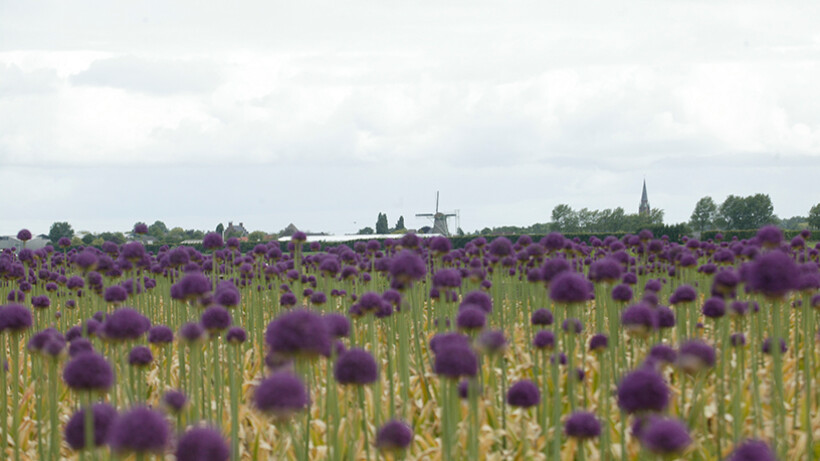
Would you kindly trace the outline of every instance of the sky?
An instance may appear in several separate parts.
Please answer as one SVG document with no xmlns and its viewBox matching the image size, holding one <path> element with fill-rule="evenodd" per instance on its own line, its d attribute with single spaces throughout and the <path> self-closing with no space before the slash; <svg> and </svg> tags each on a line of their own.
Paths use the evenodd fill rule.
<svg viewBox="0 0 820 461">
<path fill-rule="evenodd" d="M 548 222 L 555 205 L 636 212 L 644 179 L 652 207 L 665 210 L 665 223 L 687 222 L 699 198 L 709 195 L 719 203 L 729 195 L 769 194 L 778 217 L 804 216 L 820 199 L 814 186 L 820 165 L 820 31 L 816 26 L 820 4 L 815 1 L 411 1 L 261 1 L 221 2 L 143 0 L 138 2 L 34 0 L 0 4 L 0 235 L 15 234 L 21 227 L 45 234 L 54 221 L 68 221 L 76 231 L 130 230 L 137 221 L 208 230 L 220 223 L 243 222 L 247 229 L 275 232 L 293 223 L 302 230 L 347 234 L 375 224 L 379 213 L 386 213 L 392 226 L 401 215 L 410 229 L 432 224 L 414 213 L 432 212 L 440 190 L 440 211 L 459 213 L 461 227 L 468 232 L 488 227 Z"/>
</svg>

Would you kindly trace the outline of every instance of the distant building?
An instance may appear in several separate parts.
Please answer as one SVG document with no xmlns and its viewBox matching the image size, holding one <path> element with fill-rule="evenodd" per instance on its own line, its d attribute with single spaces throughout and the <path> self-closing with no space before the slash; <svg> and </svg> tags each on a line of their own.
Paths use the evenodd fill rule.
<svg viewBox="0 0 820 461">
<path fill-rule="evenodd" d="M 228 226 L 224 229 L 223 234 L 223 238 L 227 239 L 230 238 L 235 237 L 242 241 L 246 241 L 249 233 L 241 221 L 238 226 L 229 221 Z"/>
<path fill-rule="evenodd" d="M 643 182 L 643 186 L 641 200 L 638 213 L 641 216 L 650 216 L 650 203 L 649 205 L 645 179 Z"/>
<path fill-rule="evenodd" d="M 25 244 L 25 248 L 32 250 L 37 250 L 43 248 L 51 243 L 47 235 L 40 234 L 35 236 Z M 0 250 L 5 249 L 14 248 L 19 250 L 23 248 L 23 242 L 15 237 L 13 236 L 0 236 Z"/>
</svg>

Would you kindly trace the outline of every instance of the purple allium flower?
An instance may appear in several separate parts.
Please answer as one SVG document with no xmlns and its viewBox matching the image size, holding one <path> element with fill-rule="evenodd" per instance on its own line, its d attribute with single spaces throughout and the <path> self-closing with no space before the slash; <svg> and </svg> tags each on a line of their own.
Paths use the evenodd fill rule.
<svg viewBox="0 0 820 461">
<path fill-rule="evenodd" d="M 704 369 L 714 367 L 716 360 L 716 354 L 714 348 L 708 344 L 702 341 L 693 339 L 682 344 L 679 349 L 679 355 L 678 364 L 681 369 L 686 372 L 692 374 Z"/>
<path fill-rule="evenodd" d="M 221 332 L 228 328 L 232 322 L 230 313 L 223 307 L 219 305 L 212 305 L 204 311 L 201 317 L 201 324 L 208 332 Z"/>
<path fill-rule="evenodd" d="M 214 301 L 218 304 L 225 307 L 234 307 L 239 305 L 241 298 L 239 291 L 235 288 L 231 289 L 220 289 L 218 287 L 214 297 Z"/>
<path fill-rule="evenodd" d="M 648 449 L 654 453 L 664 455 L 680 454 L 690 445 L 692 441 L 687 428 L 685 424 L 677 419 L 665 418 L 654 418 L 649 421 L 648 426 L 642 429 L 640 440 Z"/>
<path fill-rule="evenodd" d="M 775 248 L 779 246 L 783 239 L 783 233 L 777 226 L 771 225 L 760 227 L 756 235 L 757 240 L 766 248 Z"/>
<path fill-rule="evenodd" d="M 541 273 L 543 281 L 548 284 L 558 275 L 571 269 L 569 262 L 565 259 L 560 257 L 556 257 L 546 261 L 543 266 Z"/>
<path fill-rule="evenodd" d="M 138 345 L 133 347 L 129 353 L 128 360 L 129 364 L 135 366 L 140 366 L 140 367 L 149 365 L 153 360 L 153 355 L 150 349 L 145 346 Z"/>
<path fill-rule="evenodd" d="M 63 379 L 71 389 L 82 391 L 104 391 L 111 387 L 114 381 L 114 373 L 112 368 L 108 361 L 101 355 L 94 352 L 80 353 L 74 357 L 68 362 L 63 371 Z"/>
<path fill-rule="evenodd" d="M 194 342 L 202 338 L 204 334 L 204 330 L 202 326 L 198 323 L 192 322 L 188 322 L 183 325 L 180 329 L 180 337 L 189 342 Z"/>
<path fill-rule="evenodd" d="M 32 323 L 32 315 L 30 309 L 18 304 L 7 304 L 9 305 L 0 306 L 0 333 L 4 330 L 8 330 L 12 332 L 20 332 L 31 327 Z"/>
<path fill-rule="evenodd" d="M 692 286 L 688 285 L 680 285 L 675 291 L 672 295 L 669 300 L 670 304 L 675 304 L 682 303 L 691 302 L 697 299 L 697 292 Z"/>
<path fill-rule="evenodd" d="M 501 236 L 494 239 L 490 242 L 489 249 L 490 254 L 499 258 L 509 255 L 513 252 L 513 246 L 509 239 L 505 237 Z"/>
<path fill-rule="evenodd" d="M 149 329 L 148 334 L 148 342 L 154 344 L 165 344 L 173 342 L 174 337 L 173 332 L 168 326 L 162 325 L 157 325 Z"/>
<path fill-rule="evenodd" d="M 133 262 L 141 260 L 145 255 L 146 251 L 142 243 L 134 241 L 124 244 L 121 249 L 121 257 L 129 261 Z"/>
<path fill-rule="evenodd" d="M 296 310 L 282 314 L 271 322 L 266 329 L 265 339 L 272 352 L 279 355 L 290 356 L 302 355 L 307 356 L 314 356 L 319 355 L 330 356 L 330 336 L 327 326 L 320 315 L 307 310 Z"/>
<path fill-rule="evenodd" d="M 261 381 L 254 394 L 253 400 L 254 404 L 259 410 L 277 417 L 286 417 L 309 406 L 310 400 L 303 382 L 295 375 L 289 372 L 284 371 L 275 373 Z"/>
<path fill-rule="evenodd" d="M 50 338 L 55 337 L 59 337 L 64 340 L 61 335 L 56 329 L 52 328 L 47 328 L 33 334 L 30 339 L 27 345 L 27 349 L 34 352 L 40 352 L 44 347 L 46 343 Z"/>
<path fill-rule="evenodd" d="M 206 427 L 197 427 L 189 430 L 179 439 L 176 450 L 176 459 L 179 461 L 226 461 L 230 459 L 230 450 L 228 445 L 218 430 Z"/>
<path fill-rule="evenodd" d="M 93 416 L 93 429 L 94 433 L 93 442 L 95 446 L 100 446 L 106 443 L 107 437 L 112 424 L 116 418 L 117 413 L 115 408 L 105 403 L 97 403 L 92 406 Z M 65 427 L 64 435 L 66 442 L 70 445 L 73 450 L 81 450 L 85 448 L 85 428 L 84 423 L 85 413 L 86 409 L 80 409 L 72 415 Z"/>
<path fill-rule="evenodd" d="M 413 431 L 407 424 L 398 420 L 390 420 L 383 425 L 378 431 L 375 443 L 378 449 L 382 451 L 393 452 L 404 450 L 409 447 L 413 440 Z"/>
<path fill-rule="evenodd" d="M 85 338 L 77 338 L 70 342 L 68 351 L 69 357 L 75 357 L 81 353 L 90 352 L 94 351 L 91 341 Z"/>
<path fill-rule="evenodd" d="M 402 286 L 409 286 L 415 281 L 421 279 L 426 273 L 426 267 L 424 262 L 415 252 L 408 250 L 404 250 L 390 260 L 389 271 L 392 277 Z"/>
<path fill-rule="evenodd" d="M 147 234 L 149 230 L 147 224 L 140 222 L 135 224 L 133 231 L 136 234 Z"/>
<path fill-rule="evenodd" d="M 564 431 L 567 436 L 579 439 L 586 439 L 598 437 L 601 432 L 601 426 L 600 422 L 593 412 L 577 411 L 569 416 L 565 422 L 564 427 Z"/>
<path fill-rule="evenodd" d="M 203 239 L 203 247 L 210 250 L 223 248 L 224 244 L 222 236 L 218 233 L 212 232 L 205 235 Z"/>
<path fill-rule="evenodd" d="M 459 310 L 456 321 L 459 329 L 466 330 L 475 330 L 482 329 L 486 323 L 486 316 L 483 310 L 477 307 L 468 306 Z"/>
<path fill-rule="evenodd" d="M 475 305 L 480 307 L 484 312 L 488 314 L 492 312 L 493 308 L 492 301 L 491 297 L 485 292 L 481 291 L 473 291 L 464 295 L 461 305 Z"/>
<path fill-rule="evenodd" d="M 507 403 L 512 406 L 527 408 L 537 405 L 540 401 L 540 392 L 537 387 L 532 381 L 525 379 L 512 385 L 509 389 L 506 398 Z"/>
<path fill-rule="evenodd" d="M 280 297 L 280 305 L 283 307 L 295 306 L 298 300 L 295 295 L 291 292 L 284 292 Z"/>
<path fill-rule="evenodd" d="M 607 335 L 598 333 L 592 336 L 589 342 L 589 350 L 593 352 L 601 352 L 608 347 L 608 339 Z"/>
<path fill-rule="evenodd" d="M 655 344 L 650 350 L 649 357 L 655 360 L 671 364 L 675 363 L 677 359 L 677 353 L 674 348 L 668 345 L 664 344 Z"/>
<path fill-rule="evenodd" d="M 338 313 L 328 313 L 323 316 L 323 319 L 327 327 L 329 333 L 332 337 L 337 338 L 345 337 L 349 336 L 350 327 L 350 323 L 346 316 Z"/>
<path fill-rule="evenodd" d="M 17 237 L 17 239 L 22 241 L 24 242 L 28 241 L 32 239 L 32 235 L 30 231 L 27 229 L 22 229 L 18 232 Z"/>
<path fill-rule="evenodd" d="M 339 356 L 334 366 L 334 374 L 336 381 L 342 384 L 350 384 L 363 385 L 375 382 L 378 378 L 378 367 L 374 358 L 370 353 L 362 349 L 352 348 Z"/>
<path fill-rule="evenodd" d="M 109 444 L 114 452 L 123 453 L 161 453 L 169 443 L 169 425 L 163 414 L 159 412 L 146 407 L 135 407 L 115 420 L 109 434 Z"/>
<path fill-rule="evenodd" d="M 628 413 L 634 413 L 646 411 L 662 412 L 668 404 L 669 400 L 669 390 L 667 385 L 662 377 L 654 371 L 646 369 L 638 369 L 624 376 L 619 383 L 617 391 L 619 407 Z"/>
<path fill-rule="evenodd" d="M 726 461 L 777 461 L 775 454 L 773 452 L 765 442 L 758 440 L 749 440 L 737 446 Z"/>
<path fill-rule="evenodd" d="M 470 347 L 470 338 L 464 334 L 452 332 L 454 333 L 444 333 L 436 334 L 430 341 L 430 349 L 437 354 L 440 349 L 452 345 L 456 345 Z"/>
<path fill-rule="evenodd" d="M 102 331 L 105 338 L 111 340 L 130 340 L 138 339 L 149 330 L 151 325 L 149 319 L 134 309 L 125 307 L 116 310 L 108 316 L 102 326 Z"/>
<path fill-rule="evenodd" d="M 533 346 L 539 349 L 546 349 L 550 350 L 554 348 L 555 342 L 555 336 L 553 332 L 549 330 L 539 330 L 535 335 L 533 339 Z"/>
<path fill-rule="evenodd" d="M 633 298 L 633 290 L 629 285 L 625 284 L 620 284 L 613 287 L 611 295 L 613 300 L 620 302 L 630 302 Z"/>
<path fill-rule="evenodd" d="M 675 327 L 676 323 L 676 318 L 674 313 L 669 307 L 663 306 L 658 306 L 655 310 L 657 325 L 657 327 L 662 329 Z"/>
<path fill-rule="evenodd" d="M 247 338 L 247 333 L 243 328 L 239 327 L 230 327 L 226 335 L 226 341 L 230 344 L 240 344 L 245 342 Z"/>
<path fill-rule="evenodd" d="M 594 262 L 590 265 L 589 272 L 589 279 L 595 282 L 600 282 L 611 283 L 619 279 L 620 279 L 622 270 L 620 262 L 612 258 L 605 258 Z"/>
<path fill-rule="evenodd" d="M 457 269 L 439 269 L 433 276 L 432 281 L 434 286 L 438 288 L 456 288 L 461 286 L 462 279 L 461 274 Z"/>
<path fill-rule="evenodd" d="M 645 303 L 640 303 L 629 307 L 622 312 L 621 317 L 621 323 L 629 333 L 641 336 L 646 335 L 657 327 L 656 311 Z"/>
<path fill-rule="evenodd" d="M 98 331 L 102 328 L 102 324 L 94 318 L 90 318 L 85 322 L 85 326 L 88 336 L 92 336 L 96 335 Z"/>
<path fill-rule="evenodd" d="M 763 343 L 761 348 L 763 353 L 768 354 L 772 354 L 772 338 L 766 338 Z M 785 354 L 787 350 L 787 344 L 783 338 L 779 338 L 780 350 L 781 354 Z"/>
<path fill-rule="evenodd" d="M 318 306 L 324 305 L 327 301 L 327 297 L 324 292 L 315 292 L 310 295 L 310 303 L 316 305 L 320 305 Z"/>
<path fill-rule="evenodd" d="M 590 282 L 582 275 L 577 273 L 566 271 L 556 276 L 551 282 L 549 286 L 549 291 L 550 299 L 557 303 L 562 304 L 580 303 L 585 302 L 590 299 Z"/>
<path fill-rule="evenodd" d="M 725 301 L 721 298 L 717 297 L 712 297 L 705 301 L 702 311 L 703 315 L 709 318 L 715 319 L 720 318 L 724 316 L 726 311 Z"/>
<path fill-rule="evenodd" d="M 114 285 L 106 288 L 104 294 L 104 298 L 106 302 L 113 303 L 118 303 L 123 302 L 127 299 L 128 295 L 126 288 L 120 285 Z"/>
<path fill-rule="evenodd" d="M 656 279 L 652 279 L 652 280 L 647 281 L 645 285 L 645 290 L 647 291 L 651 291 L 656 293 L 662 290 L 662 285 L 661 281 Z"/>
<path fill-rule="evenodd" d="M 69 342 L 79 338 L 82 337 L 82 328 L 79 326 L 75 326 L 70 328 L 69 328 L 66 333 L 65 338 Z"/>
<path fill-rule="evenodd" d="M 495 354 L 501 352 L 506 346 L 507 342 L 502 330 L 489 330 L 483 332 L 478 338 L 477 344 L 481 350 L 488 354 Z"/>
<path fill-rule="evenodd" d="M 183 392 L 176 390 L 168 390 L 164 395 L 162 401 L 165 406 L 174 413 L 179 413 L 184 407 L 187 404 L 188 400 L 186 396 Z"/>
<path fill-rule="evenodd" d="M 177 284 L 179 286 L 180 294 L 184 299 L 191 300 L 199 299 L 210 293 L 212 288 L 210 279 L 201 273 L 197 272 L 189 272 L 184 275 Z"/>
<path fill-rule="evenodd" d="M 797 288 L 799 276 L 799 269 L 793 259 L 783 252 L 777 251 L 771 251 L 756 258 L 752 264 L 751 268 L 748 275 L 748 284 L 753 291 L 760 292 L 769 297 L 783 297 L 790 291 Z"/>
<path fill-rule="evenodd" d="M 478 362 L 477 357 L 472 348 L 467 345 L 453 341 L 440 344 L 436 347 L 435 351 L 434 372 L 439 375 L 452 379 L 457 379 L 464 376 L 471 377 L 476 375 L 478 368 Z"/>
<path fill-rule="evenodd" d="M 531 325 L 547 326 L 552 325 L 553 321 L 553 315 L 551 311 L 545 308 L 539 308 L 532 313 L 531 320 Z"/>
</svg>

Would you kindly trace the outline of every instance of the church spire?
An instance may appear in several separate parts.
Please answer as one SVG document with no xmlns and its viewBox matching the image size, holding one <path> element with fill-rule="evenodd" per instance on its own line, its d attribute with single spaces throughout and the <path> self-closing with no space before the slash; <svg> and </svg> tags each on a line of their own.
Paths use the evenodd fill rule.
<svg viewBox="0 0 820 461">
<path fill-rule="evenodd" d="M 645 178 L 643 182 L 643 187 L 640 205 L 638 214 L 642 216 L 648 216 L 650 213 L 650 207 L 647 192 Z"/>
</svg>

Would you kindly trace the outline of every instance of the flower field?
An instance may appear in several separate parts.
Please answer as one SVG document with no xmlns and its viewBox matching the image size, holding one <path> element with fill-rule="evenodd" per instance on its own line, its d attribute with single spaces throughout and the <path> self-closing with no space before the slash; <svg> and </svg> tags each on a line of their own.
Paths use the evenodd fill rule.
<svg viewBox="0 0 820 461">
<path fill-rule="evenodd" d="M 138 242 L 69 249 L 68 242 L 41 250 L 3 251 L 0 262 L 0 364 L 0 459 L 176 459 L 183 460 L 270 459 L 711 460 L 812 460 L 820 457 L 820 385 L 816 380 L 820 275 L 818 250 L 809 246 L 809 231 L 787 242 L 776 227 L 763 227 L 753 239 L 674 242 L 646 231 L 619 239 L 568 240 L 556 232 L 541 239 L 478 238 L 456 250 L 444 236 L 425 239 L 409 233 L 397 239 L 323 248 L 297 233 L 284 252 L 276 241 L 241 253 L 238 241 L 208 233 L 200 250 L 189 247 L 165 248 L 151 254 Z"/>
</svg>

